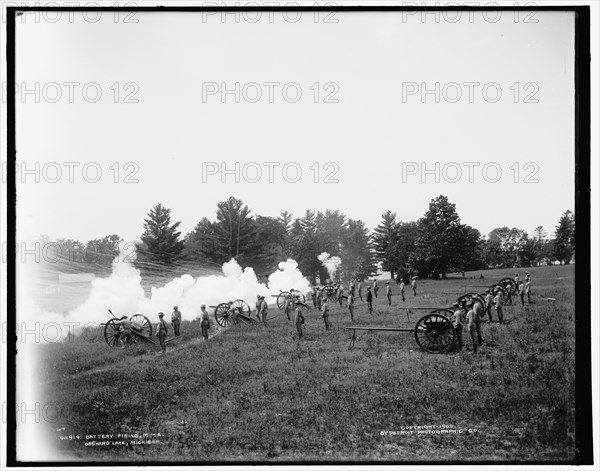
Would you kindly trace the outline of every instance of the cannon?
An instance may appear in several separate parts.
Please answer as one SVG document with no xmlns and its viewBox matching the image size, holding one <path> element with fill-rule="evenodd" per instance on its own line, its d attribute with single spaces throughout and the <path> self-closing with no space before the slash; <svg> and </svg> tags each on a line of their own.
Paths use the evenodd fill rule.
<svg viewBox="0 0 600 471">
<path fill-rule="evenodd" d="M 292 300 L 293 297 L 289 291 L 284 291 L 280 290 L 280 293 L 275 295 L 270 295 L 277 298 L 276 302 L 279 310 L 283 310 L 285 306 L 285 301 L 288 299 Z M 304 295 L 298 291 L 295 291 L 295 295 L 297 299 L 299 299 L 301 304 L 305 305 L 306 299 Z"/>
<path fill-rule="evenodd" d="M 517 285 L 513 278 L 507 277 L 501 279 L 498 283 L 500 285 L 506 289 L 511 295 L 515 295 L 517 292 Z"/>
<path fill-rule="evenodd" d="M 417 345 L 423 350 L 427 352 L 436 354 L 448 352 L 454 348 L 457 342 L 457 337 L 451 319 L 453 311 L 448 308 L 413 307 L 409 309 L 431 309 L 430 313 L 420 318 L 413 328 L 383 327 L 372 327 L 354 326 L 344 328 L 353 331 L 350 348 L 354 346 L 357 330 L 405 332 L 413 333 Z"/>
<path fill-rule="evenodd" d="M 145 342 L 151 343 L 157 345 L 156 341 L 152 337 L 152 325 L 149 319 L 145 316 L 141 314 L 135 314 L 128 319 L 131 326 L 131 334 L 127 339 L 127 344 Z M 120 346 L 120 339 L 123 334 L 123 329 L 122 322 L 128 317 L 124 316 L 118 318 L 108 309 L 113 318 L 104 323 L 100 324 L 104 326 L 104 338 L 107 344 L 111 347 L 116 347 Z M 173 338 L 166 342 L 174 340 Z"/>
<path fill-rule="evenodd" d="M 471 300 L 475 301 L 480 303 L 482 307 L 485 307 L 486 305 L 485 299 L 483 295 L 475 293 L 467 293 L 457 298 L 457 302 L 459 302 L 459 303 L 464 301 L 465 303 Z"/>
<path fill-rule="evenodd" d="M 235 309 L 235 316 L 230 312 L 229 303 L 221 303 L 216 306 L 208 306 L 214 309 L 214 316 L 217 323 L 222 327 L 226 327 L 233 324 L 239 324 L 240 321 L 245 323 L 260 324 L 257 320 L 251 318 L 251 308 L 243 299 L 237 299 L 233 302 L 233 306 Z"/>
</svg>

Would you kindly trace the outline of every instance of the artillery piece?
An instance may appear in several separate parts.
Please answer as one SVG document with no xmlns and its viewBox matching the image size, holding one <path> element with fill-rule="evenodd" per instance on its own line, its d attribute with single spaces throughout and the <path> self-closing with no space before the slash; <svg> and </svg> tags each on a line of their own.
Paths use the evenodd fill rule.
<svg viewBox="0 0 600 471">
<path fill-rule="evenodd" d="M 261 323 L 251 317 L 251 308 L 243 299 L 236 299 L 232 304 L 235 312 L 230 312 L 230 307 L 229 303 L 221 303 L 216 306 L 208 306 L 214 309 L 214 316 L 218 324 L 222 327 L 228 327 L 229 325 L 238 324 L 241 322 L 248 324 L 252 324 L 256 325 Z"/>
<path fill-rule="evenodd" d="M 406 308 L 407 309 L 430 309 L 430 313 L 420 318 L 413 328 L 383 327 L 372 327 L 354 326 L 344 328 L 353 331 L 350 348 L 354 346 L 357 330 L 374 331 L 383 331 L 406 332 L 413 333 L 417 345 L 423 350 L 427 352 L 436 354 L 448 352 L 454 348 L 457 342 L 457 337 L 451 319 L 453 313 L 452 309 L 447 308 L 417 307 Z"/>
<path fill-rule="evenodd" d="M 301 304 L 306 305 L 306 299 L 304 295 L 299 291 L 295 291 L 294 296 L 288 291 L 284 291 L 280 290 L 280 293 L 276 295 L 270 295 L 277 298 L 276 303 L 279 310 L 283 310 L 285 308 L 285 304 L 286 300 L 290 300 L 295 302 L 297 298 Z"/>
<path fill-rule="evenodd" d="M 152 337 L 153 330 L 151 321 L 145 315 L 139 314 L 134 314 L 128 321 L 131 333 L 127 338 L 127 344 L 145 342 L 157 345 L 157 343 Z M 104 338 L 107 344 L 111 347 L 116 347 L 120 346 L 120 340 L 124 333 L 123 321 L 128 317 L 124 316 L 117 318 L 109 308 L 108 312 L 114 317 L 105 323 L 101 323 L 104 328 Z M 165 342 L 169 342 L 176 339 L 172 338 Z"/>
</svg>

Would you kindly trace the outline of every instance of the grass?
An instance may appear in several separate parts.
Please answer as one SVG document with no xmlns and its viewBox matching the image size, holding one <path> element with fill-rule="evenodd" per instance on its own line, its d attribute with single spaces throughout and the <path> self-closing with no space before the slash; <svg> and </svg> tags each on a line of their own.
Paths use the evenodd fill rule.
<svg viewBox="0 0 600 471">
<path fill-rule="evenodd" d="M 52 425 L 57 449 L 76 458 L 91 460 L 158 461 L 388 461 L 541 461 L 566 462 L 575 458 L 574 345 L 574 267 L 530 268 L 535 305 L 514 305 L 504 309 L 508 325 L 483 324 L 484 346 L 473 356 L 468 335 L 464 335 L 467 352 L 437 355 L 421 352 L 410 332 L 361 332 L 354 348 L 349 350 L 350 334 L 344 327 L 351 325 L 347 308 L 332 308 L 333 329 L 327 333 L 316 310 L 306 313 L 305 337 L 298 342 L 295 327 L 282 316 L 274 317 L 266 329 L 231 328 L 202 343 L 198 323 L 183 322 L 181 339 L 163 356 L 155 346 L 137 345 L 124 350 L 109 348 L 100 338 L 95 342 L 79 338 L 72 342 L 43 346 L 44 358 L 39 372 L 46 400 L 60 404 L 60 420 Z M 484 280 L 454 277 L 441 281 L 421 280 L 416 299 L 407 288 L 405 305 L 448 306 L 458 295 L 440 294 L 447 291 L 472 291 L 468 284 L 490 284 L 513 270 L 488 270 Z M 388 308 L 385 295 L 376 299 L 373 317 L 367 313 L 366 303 L 357 302 L 355 324 L 412 327 L 425 311 L 412 311 L 409 323 L 395 284 L 392 308 Z M 84 440 L 60 441 L 59 434 L 93 434 L 160 433 L 161 444 L 145 445 L 88 447 Z M 444 424 L 465 432 L 448 434 L 381 435 L 408 426 L 432 426 L 439 430 Z"/>
</svg>

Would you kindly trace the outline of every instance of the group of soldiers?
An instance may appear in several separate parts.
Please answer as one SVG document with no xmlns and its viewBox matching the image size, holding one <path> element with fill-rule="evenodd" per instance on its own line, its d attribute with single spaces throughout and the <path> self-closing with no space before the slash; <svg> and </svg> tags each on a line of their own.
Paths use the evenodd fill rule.
<svg viewBox="0 0 600 471">
<path fill-rule="evenodd" d="M 455 309 L 452 319 L 452 322 L 456 333 L 459 350 L 463 350 L 463 333 L 465 322 L 468 331 L 470 335 L 473 347 L 473 353 L 477 353 L 477 348 L 482 345 L 481 323 L 486 313 L 490 323 L 494 322 L 491 309 L 495 309 L 499 324 L 504 324 L 504 316 L 503 307 L 505 300 L 503 291 L 498 287 L 494 290 L 486 289 L 484 299 L 485 303 L 484 307 L 479 301 L 473 299 L 466 301 L 456 302 L 452 305 Z M 528 303 L 531 304 L 531 276 L 527 271 L 524 280 L 520 280 L 519 274 L 515 273 L 515 281 L 523 306 L 525 306 L 524 298 L 526 293 L 528 299 Z M 512 300 L 510 295 L 510 291 L 507 291 L 508 295 L 506 300 L 512 305 Z"/>
</svg>

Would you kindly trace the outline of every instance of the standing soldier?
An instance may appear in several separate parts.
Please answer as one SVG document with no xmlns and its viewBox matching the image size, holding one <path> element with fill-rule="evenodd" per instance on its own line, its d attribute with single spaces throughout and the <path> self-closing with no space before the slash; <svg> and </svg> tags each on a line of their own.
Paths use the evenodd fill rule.
<svg viewBox="0 0 600 471">
<path fill-rule="evenodd" d="M 482 317 L 484 316 L 485 312 L 484 308 L 479 301 L 471 301 L 474 303 L 472 308 L 474 313 L 475 328 L 479 345 L 482 345 L 481 324 Z"/>
<path fill-rule="evenodd" d="M 412 282 L 411 284 L 414 296 L 416 297 L 417 293 L 416 290 L 417 284 L 416 280 L 416 276 L 412 278 Z"/>
<path fill-rule="evenodd" d="M 377 280 L 374 280 L 373 283 L 373 291 L 376 298 L 378 297 L 379 285 L 378 287 Z"/>
<path fill-rule="evenodd" d="M 391 306 L 392 294 L 390 283 L 388 280 L 386 283 L 386 295 L 388 300 L 388 304 L 389 308 Z"/>
<path fill-rule="evenodd" d="M 470 334 L 473 346 L 473 353 L 476 353 L 479 342 L 480 339 L 477 339 L 475 314 L 473 308 L 473 300 L 470 300 L 467 304 L 468 311 L 467 314 L 467 328 Z"/>
<path fill-rule="evenodd" d="M 317 304 L 316 303 L 316 297 L 318 294 L 318 288 L 314 288 L 316 289 L 311 289 L 310 293 L 312 300 L 313 304 L 313 308 L 314 306 L 316 309 Z"/>
<path fill-rule="evenodd" d="M 166 352 L 166 344 L 165 339 L 168 332 L 168 327 L 166 321 L 164 321 L 164 315 L 162 311 L 158 313 L 159 318 L 159 322 L 157 326 L 157 330 L 156 334 L 159 339 L 160 346 L 163 354 L 167 353 Z"/>
<path fill-rule="evenodd" d="M 321 310 L 322 314 L 321 314 L 324 321 L 325 327 L 326 330 L 330 330 L 329 315 L 328 302 L 327 297 L 323 297 L 322 299 L 322 303 Z"/>
<path fill-rule="evenodd" d="M 350 292 L 347 299 L 348 303 L 348 307 L 350 312 L 351 320 L 352 321 L 354 321 L 353 313 L 354 309 L 354 296 L 353 292 Z"/>
<path fill-rule="evenodd" d="M 519 294 L 523 307 L 525 304 L 524 302 L 525 288 L 524 284 L 521 280 L 518 284 L 518 294 Z"/>
<path fill-rule="evenodd" d="M 402 279 L 401 278 L 400 285 L 400 292 L 402 297 L 402 301 L 405 302 L 404 288 L 405 288 L 404 280 Z"/>
<path fill-rule="evenodd" d="M 500 324 L 504 323 L 503 322 L 502 298 L 502 294 L 500 289 L 495 290 L 494 304 L 499 321 Z"/>
<path fill-rule="evenodd" d="M 531 280 L 531 275 L 526 271 L 525 274 L 525 283 L 526 283 Z"/>
<path fill-rule="evenodd" d="M 458 346 L 461 352 L 463 348 L 463 320 L 464 312 L 462 303 L 455 302 L 453 305 L 455 308 L 454 314 L 452 320 L 453 326 L 456 333 Z"/>
<path fill-rule="evenodd" d="M 515 273 L 514 279 L 516 286 L 519 286 L 520 281 L 519 274 L 517 273 Z"/>
<path fill-rule="evenodd" d="M 525 287 L 525 292 L 527 295 L 529 305 L 530 304 L 532 303 L 531 300 L 530 294 L 531 290 L 531 285 L 530 278 L 526 278 Z"/>
<path fill-rule="evenodd" d="M 132 326 L 132 322 L 128 320 L 128 316 L 123 315 L 120 320 L 115 322 L 117 324 L 120 326 L 119 333 L 119 338 L 118 338 L 121 348 L 125 348 L 125 343 L 129 344 L 132 331 L 131 330 Z"/>
<path fill-rule="evenodd" d="M 344 292 L 342 284 L 338 285 L 337 293 L 337 297 L 339 304 L 340 307 L 342 307 L 343 300 L 344 296 Z"/>
<path fill-rule="evenodd" d="M 326 296 L 324 289 L 321 289 L 317 288 L 317 295 L 316 300 L 317 304 L 316 306 L 319 311 L 321 310 L 322 300 L 322 298 Z"/>
<path fill-rule="evenodd" d="M 175 336 L 180 336 L 181 313 L 178 309 L 178 306 L 174 306 L 171 318 L 171 320 L 174 330 Z"/>
<path fill-rule="evenodd" d="M 485 308 L 490 322 L 493 322 L 492 315 L 492 310 L 493 302 L 494 298 L 489 289 L 486 289 L 485 294 L 486 292 L 485 301 L 486 305 Z"/>
<path fill-rule="evenodd" d="M 256 314 L 257 318 L 259 321 L 261 320 L 260 315 L 260 308 L 262 303 L 261 300 L 261 295 L 259 294 L 257 294 L 257 300 L 255 305 L 256 309 Z"/>
<path fill-rule="evenodd" d="M 239 321 L 238 322 L 238 317 L 239 313 L 237 308 L 234 306 L 233 301 L 229 301 L 228 304 L 228 309 L 227 314 L 232 320 L 234 325 L 237 325 Z"/>
<path fill-rule="evenodd" d="M 366 299 L 368 307 L 369 313 L 372 314 L 372 306 L 373 296 L 371 291 L 371 287 L 367 287 Z"/>
<path fill-rule="evenodd" d="M 260 298 L 259 317 L 265 325 L 267 324 L 267 320 L 268 306 L 265 300 L 265 297 L 261 295 Z"/>
<path fill-rule="evenodd" d="M 201 318 L 200 316 L 201 323 L 200 321 L 202 337 L 204 338 L 204 342 L 208 340 L 209 320 L 209 316 L 208 312 L 207 312 L 204 304 L 202 304 L 201 307 Z"/>
<path fill-rule="evenodd" d="M 284 306 L 284 313 L 286 314 L 288 321 L 291 320 L 290 315 L 290 313 L 292 309 L 292 297 L 291 293 L 290 295 L 285 297 Z"/>
<path fill-rule="evenodd" d="M 362 281 L 359 281 L 358 284 L 358 292 L 359 298 L 362 302 L 363 301 L 362 292 Z"/>
<path fill-rule="evenodd" d="M 351 280 L 349 286 L 349 294 L 352 294 L 354 297 L 355 291 L 355 289 L 354 280 Z"/>
<path fill-rule="evenodd" d="M 294 319 L 296 326 L 299 338 L 300 340 L 303 336 L 303 330 L 304 318 L 301 307 L 299 304 L 296 308 L 295 313 L 295 317 Z"/>
</svg>

